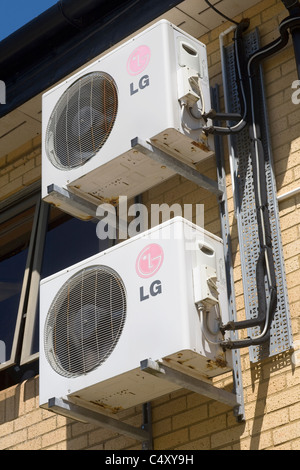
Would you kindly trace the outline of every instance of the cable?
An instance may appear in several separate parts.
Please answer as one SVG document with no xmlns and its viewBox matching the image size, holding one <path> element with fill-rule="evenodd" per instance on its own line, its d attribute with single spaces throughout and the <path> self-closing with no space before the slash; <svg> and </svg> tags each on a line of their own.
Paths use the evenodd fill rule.
<svg viewBox="0 0 300 470">
<path fill-rule="evenodd" d="M 248 78 L 251 78 L 252 73 L 251 68 L 255 66 L 257 62 L 261 62 L 263 59 L 285 47 L 288 42 L 289 38 L 288 28 L 295 26 L 300 24 L 300 17 L 296 17 L 292 18 L 288 17 L 282 21 L 279 26 L 280 37 L 275 40 L 269 44 L 265 46 L 253 54 L 248 60 L 247 71 L 248 69 Z"/>
<path fill-rule="evenodd" d="M 256 173 L 256 192 L 259 232 L 259 236 L 261 251 L 257 264 L 257 283 L 259 311 L 265 311 L 264 322 L 261 321 L 263 314 L 259 312 L 257 319 L 257 326 L 261 325 L 261 334 L 244 340 L 225 341 L 222 346 L 226 349 L 236 349 L 255 345 L 259 345 L 269 340 L 271 335 L 270 330 L 271 321 L 277 305 L 277 297 L 276 276 L 272 250 L 270 226 L 268 213 L 265 175 L 264 154 L 256 120 L 256 101 L 258 97 L 255 95 L 254 84 L 254 78 L 256 78 L 256 68 L 263 59 L 283 48 L 287 43 L 289 38 L 288 29 L 294 25 L 299 25 L 300 18 L 287 18 L 281 22 L 279 29 L 280 31 L 280 37 L 255 53 L 248 59 L 247 68 L 247 73 L 248 77 L 252 119 L 252 133 L 251 138 L 253 147 L 252 156 L 253 172 Z M 249 321 L 239 322 L 228 324 L 228 328 L 221 328 L 223 333 L 228 329 L 234 330 L 254 326 L 255 318 Z M 266 276 L 268 284 L 269 298 L 267 303 L 264 280 L 264 274 Z"/>
<path fill-rule="evenodd" d="M 207 134 L 228 135 L 240 132 L 243 130 L 247 123 L 246 121 L 248 112 L 246 99 L 243 81 L 243 77 L 241 71 L 239 54 L 238 49 L 238 45 L 239 35 L 247 28 L 248 20 L 243 20 L 236 28 L 234 37 L 235 45 L 234 47 L 238 79 L 238 84 L 240 84 L 242 99 L 244 106 L 244 112 L 241 120 L 234 126 L 222 127 L 214 126 L 203 128 L 203 131 Z M 251 76 L 250 69 L 259 62 L 270 55 L 270 52 L 274 53 L 282 49 L 287 43 L 289 38 L 288 29 L 300 24 L 300 17 L 288 17 L 280 23 L 279 27 L 280 37 L 275 40 L 255 53 L 249 58 L 247 66 L 248 70 L 248 77 L 250 80 Z"/>
<path fill-rule="evenodd" d="M 228 21 L 234 24 L 238 25 L 238 22 L 235 21 L 224 14 L 218 10 L 215 6 L 210 3 L 210 1 L 206 0 L 205 0 L 206 4 L 218 14 Z"/>
<path fill-rule="evenodd" d="M 235 57 L 237 69 L 238 82 L 240 89 L 244 110 L 241 120 L 233 126 L 223 127 L 213 126 L 204 128 L 203 131 L 207 134 L 227 135 L 241 132 L 245 127 L 247 123 L 248 108 L 247 103 L 246 95 L 244 87 L 243 76 L 241 70 L 239 54 L 238 46 L 241 39 L 241 35 L 244 30 L 249 27 L 249 20 L 244 20 L 240 23 L 239 23 L 234 33 L 234 47 Z"/>
<path fill-rule="evenodd" d="M 202 89 L 201 84 L 201 80 L 199 75 L 197 78 L 192 76 L 189 80 L 189 81 L 192 86 L 192 83 L 198 87 L 199 91 L 199 98 L 198 102 L 200 100 L 202 105 L 201 114 L 201 118 L 205 113 L 205 103 Z M 189 111 L 192 117 L 197 120 L 202 119 L 200 118 L 198 118 L 192 114 L 192 108 L 189 108 Z"/>
<path fill-rule="evenodd" d="M 222 346 L 223 342 L 222 340 L 216 340 L 215 337 L 220 331 L 220 328 L 217 332 L 213 332 L 209 329 L 207 319 L 208 312 L 206 310 L 205 306 L 201 302 L 201 304 L 197 306 L 200 318 L 201 331 L 202 331 L 207 342 L 214 345 Z"/>
<path fill-rule="evenodd" d="M 200 131 L 204 128 L 202 126 L 194 128 L 191 127 L 187 125 L 186 121 L 184 118 L 184 113 L 185 109 L 186 111 L 194 120 L 199 120 L 192 116 L 192 115 L 189 108 L 187 104 L 183 99 L 181 102 L 181 120 L 182 126 L 186 131 L 191 132 L 196 131 Z"/>
<path fill-rule="evenodd" d="M 206 324 L 205 318 L 201 318 L 205 336 L 214 344 L 220 344 L 225 349 L 235 349 L 259 345 L 269 340 L 271 334 L 270 329 L 272 318 L 277 305 L 276 275 L 273 257 L 266 189 L 264 158 L 264 153 L 256 121 L 255 91 L 253 81 L 256 76 L 256 68 L 263 59 L 285 47 L 289 39 L 288 29 L 300 25 L 300 16 L 287 18 L 281 22 L 279 27 L 280 37 L 268 45 L 255 52 L 247 61 L 247 74 L 249 83 L 250 105 L 252 117 L 252 134 L 251 138 L 253 147 L 252 157 L 253 172 L 257 175 L 255 188 L 257 205 L 259 233 L 259 239 L 261 250 L 257 263 L 257 279 L 256 277 L 259 310 L 257 318 L 240 322 L 229 322 L 226 326 L 221 326 L 220 330 L 224 336 L 226 330 L 236 330 L 254 326 L 261 326 L 261 332 L 256 336 L 241 340 L 228 340 L 216 343 L 210 336 Z M 235 53 L 238 77 L 244 104 L 244 112 L 242 120 L 235 126 L 225 128 L 215 127 L 203 129 L 208 133 L 227 134 L 238 132 L 245 127 L 248 110 L 246 97 L 243 82 L 238 51 L 238 35 L 242 32 L 239 24 L 235 32 Z M 268 283 L 269 299 L 266 299 L 265 275 Z M 203 309 L 201 313 L 205 317 Z"/>
<path fill-rule="evenodd" d="M 182 127 L 189 132 L 196 131 L 202 131 L 203 129 L 203 125 L 199 125 L 198 127 L 194 128 L 191 127 L 187 125 L 186 121 L 184 118 L 184 111 L 186 111 L 192 120 L 199 122 L 200 121 L 204 119 L 203 116 L 205 113 L 205 103 L 202 89 L 200 76 L 198 76 L 197 79 L 197 84 L 196 81 L 196 77 L 190 77 L 189 82 L 193 81 L 198 87 L 199 91 L 198 95 L 202 105 L 201 113 L 200 117 L 197 117 L 193 115 L 192 108 L 188 106 L 188 104 L 186 100 L 181 98 L 180 102 L 181 108 L 181 119 Z"/>
<path fill-rule="evenodd" d="M 69 24 L 75 28 L 80 30 L 81 28 L 82 30 L 82 21 L 77 19 L 73 19 L 68 16 L 65 12 L 64 9 L 63 0 L 59 0 L 59 1 L 57 4 L 58 7 L 62 15 Z"/>
</svg>

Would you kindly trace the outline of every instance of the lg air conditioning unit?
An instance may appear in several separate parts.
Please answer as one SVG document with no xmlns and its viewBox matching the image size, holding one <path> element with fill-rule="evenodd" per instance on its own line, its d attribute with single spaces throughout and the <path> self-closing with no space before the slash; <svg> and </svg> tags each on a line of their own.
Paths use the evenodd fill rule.
<svg viewBox="0 0 300 470">
<path fill-rule="evenodd" d="M 146 359 L 159 360 L 178 370 L 207 380 L 232 369 L 231 352 L 225 352 L 219 344 L 223 337 L 219 330 L 219 323 L 229 321 L 228 312 L 222 240 L 177 216 L 170 221 L 126 241 L 41 281 L 40 292 L 40 405 L 46 408 L 49 399 L 56 397 L 100 406 L 104 410 L 115 412 L 159 397 L 180 387 L 145 372 L 140 368 L 140 362 Z M 199 305 L 206 306 L 202 317 Z"/>
<path fill-rule="evenodd" d="M 93 63 L 44 94 L 42 102 L 43 119 L 42 158 L 42 197 L 46 201 L 63 206 L 48 189 L 54 184 L 97 205 L 103 202 L 117 201 L 120 195 L 132 197 L 167 179 L 173 174 L 171 170 L 145 156 L 132 148 L 131 141 L 137 137 L 168 152 L 179 159 L 193 164 L 213 155 L 213 136 L 206 137 L 202 130 L 206 123 L 203 114 L 210 110 L 210 94 L 207 63 L 206 46 L 166 21 L 162 20 Z M 75 216 L 84 218 L 84 214 L 74 212 Z"/>
</svg>

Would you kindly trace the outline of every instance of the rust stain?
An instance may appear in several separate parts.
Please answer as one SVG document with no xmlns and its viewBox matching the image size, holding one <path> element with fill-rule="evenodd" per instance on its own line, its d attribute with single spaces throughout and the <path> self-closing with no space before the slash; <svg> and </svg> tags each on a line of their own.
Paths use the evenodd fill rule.
<svg viewBox="0 0 300 470">
<path fill-rule="evenodd" d="M 206 363 L 207 369 L 213 369 L 217 367 L 218 368 L 226 368 L 227 366 L 227 362 L 223 357 L 219 356 L 220 357 L 217 357 L 215 361 L 211 360 L 207 360 L 207 365 Z"/>
<path fill-rule="evenodd" d="M 196 147 L 206 152 L 209 152 L 209 148 L 204 144 L 200 142 L 192 141 L 191 144 Z"/>
<path fill-rule="evenodd" d="M 217 357 L 215 362 L 218 367 L 225 368 L 227 367 L 227 361 L 222 357 Z"/>
<path fill-rule="evenodd" d="M 104 403 L 95 401 L 91 401 L 94 405 L 99 406 L 99 407 L 109 411 L 114 414 L 118 413 L 118 412 L 123 410 L 124 408 L 120 406 L 118 407 L 114 407 Z"/>
<path fill-rule="evenodd" d="M 110 204 L 114 206 L 117 206 L 119 202 L 119 197 L 117 196 L 109 198 L 105 198 L 92 193 L 88 193 L 89 195 L 98 200 L 102 202 L 102 203 L 106 203 Z"/>
</svg>

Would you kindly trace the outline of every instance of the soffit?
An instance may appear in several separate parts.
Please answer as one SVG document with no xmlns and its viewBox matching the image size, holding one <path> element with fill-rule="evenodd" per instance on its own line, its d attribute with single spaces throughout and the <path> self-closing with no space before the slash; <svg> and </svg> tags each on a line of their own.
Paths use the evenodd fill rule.
<svg viewBox="0 0 300 470">
<path fill-rule="evenodd" d="M 41 133 L 41 120 L 42 114 L 40 94 L 29 101 L 2 118 L 0 121 L 0 158 L 19 147 L 23 144 Z M 177 6 L 158 19 L 165 18 L 186 32 L 195 37 L 199 37 L 227 21 L 209 7 L 204 0 L 185 0 Z M 211 0 L 211 3 L 223 13 L 232 18 L 259 2 L 260 0 Z"/>
</svg>

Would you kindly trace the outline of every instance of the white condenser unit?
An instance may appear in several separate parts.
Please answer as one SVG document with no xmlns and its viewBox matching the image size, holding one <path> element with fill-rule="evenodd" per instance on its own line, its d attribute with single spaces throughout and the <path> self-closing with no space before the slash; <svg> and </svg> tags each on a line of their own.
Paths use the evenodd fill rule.
<svg viewBox="0 0 300 470">
<path fill-rule="evenodd" d="M 85 403 L 87 407 L 97 405 L 108 412 L 116 412 L 159 397 L 180 387 L 145 372 L 140 366 L 140 362 L 149 359 L 160 362 L 192 376 L 207 380 L 232 369 L 231 352 L 224 352 L 219 343 L 223 338 L 219 331 L 220 320 L 225 323 L 229 320 L 222 243 L 220 239 L 180 217 L 177 217 L 41 281 L 40 292 L 40 405 L 47 408 L 48 400 L 55 397 Z"/>
<path fill-rule="evenodd" d="M 81 214 L 71 207 L 63 207 L 61 200 L 56 199 L 55 191 L 49 192 L 49 188 L 53 184 L 97 205 L 102 202 L 116 202 L 120 195 L 132 197 L 167 179 L 175 173 L 169 169 L 132 148 L 131 141 L 137 137 L 192 165 L 213 154 L 213 136 L 206 137 L 202 130 L 206 123 L 202 115 L 211 108 L 206 48 L 203 44 L 163 19 L 126 42 L 47 92 L 42 96 L 42 198 L 81 218 L 85 218 L 85 213 Z"/>
</svg>

